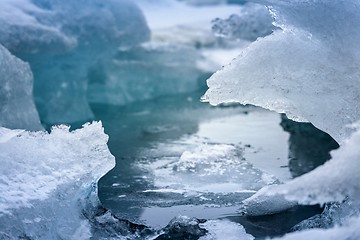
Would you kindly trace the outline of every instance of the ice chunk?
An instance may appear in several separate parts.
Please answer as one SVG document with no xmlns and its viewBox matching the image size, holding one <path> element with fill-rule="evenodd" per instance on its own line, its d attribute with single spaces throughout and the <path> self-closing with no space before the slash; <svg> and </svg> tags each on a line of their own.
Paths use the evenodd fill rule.
<svg viewBox="0 0 360 240">
<path fill-rule="evenodd" d="M 158 236 L 157 239 L 197 239 L 200 237 L 205 235 L 207 231 L 203 228 L 201 228 L 200 223 L 202 223 L 207 220 L 202 220 L 194 218 L 190 218 L 186 216 L 179 216 L 172 219 L 167 226 L 163 229 L 163 233 Z"/>
<path fill-rule="evenodd" d="M 28 64 L 22 61 L 9 53 L 9 51 L 0 45 L 0 126 L 15 129 L 39 130 L 42 129 L 37 111 L 34 103 L 32 94 L 33 80 L 33 76 Z"/>
<path fill-rule="evenodd" d="M 91 236 L 90 222 L 87 218 L 93 214 L 99 203 L 97 195 L 97 180 L 114 166 L 115 162 L 106 145 L 108 138 L 104 133 L 101 123 L 85 124 L 84 128 L 69 133 L 69 127 L 65 126 L 54 127 L 50 134 L 43 132 L 23 132 L 1 128 L 0 145 L 0 156 L 2 167 L 0 171 L 0 189 L 1 193 L 0 200 L 0 238 L 11 239 L 25 238 L 38 239 L 53 239 L 57 238 L 68 239 L 85 239 Z M 16 136 L 8 137 L 12 131 Z"/>
<path fill-rule="evenodd" d="M 159 160 L 151 163 L 140 164 L 141 168 L 152 169 L 154 177 L 154 184 L 156 187 L 173 191 L 179 191 L 191 195 L 195 193 L 212 193 L 225 194 L 249 192 L 255 191 L 268 184 L 278 183 L 278 180 L 274 176 L 261 171 L 245 160 L 243 156 L 243 150 L 240 146 L 236 146 L 225 144 L 210 144 L 198 143 L 197 147 L 188 151 L 184 151 L 180 158 L 175 158 L 163 157 Z M 160 147 L 165 148 L 165 146 Z"/>
<path fill-rule="evenodd" d="M 255 216 L 268 215 L 278 213 L 296 206 L 298 202 L 294 201 L 290 201 L 286 200 L 284 196 L 279 195 L 273 196 L 269 196 L 265 193 L 269 191 L 275 185 L 269 185 L 271 186 L 266 186 L 261 189 L 255 194 L 249 198 L 243 201 L 243 209 L 245 214 L 251 216 Z"/>
<path fill-rule="evenodd" d="M 244 228 L 244 227 L 237 223 L 231 222 L 227 220 L 210 220 L 200 225 L 203 227 L 208 231 L 207 235 L 203 236 L 198 239 L 203 240 L 213 240 L 222 239 L 235 240 L 239 239 L 246 240 L 252 240 L 255 238 L 249 234 L 247 234 Z"/>
<path fill-rule="evenodd" d="M 86 98 L 87 88 L 87 70 L 100 59 L 108 59 L 112 57 L 118 47 L 129 47 L 149 39 L 149 31 L 142 13 L 132 1 L 122 0 L 123 1 L 109 0 L 104 2 L 100 0 L 80 1 L 35 0 L 31 1 L 24 0 L 8 1 L 4 2 L 5 7 L 0 10 L 0 22 L 2 26 L 0 37 L 0 42 L 9 48 L 12 53 L 29 62 L 33 70 L 35 80 L 34 85 L 35 100 L 41 119 L 48 124 L 63 123 L 83 122 L 93 117 Z"/>
<path fill-rule="evenodd" d="M 228 18 L 224 20 L 219 18 L 212 20 L 213 25 L 212 28 L 215 33 L 222 36 L 235 39 L 245 39 L 250 41 L 254 41 L 259 37 L 263 37 L 268 35 L 272 33 L 275 28 L 272 24 L 272 18 L 268 10 L 263 5 L 253 4 L 248 3 L 241 8 L 239 14 L 233 14 Z"/>
<path fill-rule="evenodd" d="M 292 119 L 299 121 L 310 121 L 318 128 L 328 133 L 340 143 L 349 136 L 352 131 L 344 126 L 356 121 L 360 118 L 359 100 L 360 82 L 358 67 L 360 54 L 356 45 L 360 38 L 360 26 L 355 23 L 360 21 L 360 3 L 353 1 L 349 2 L 343 1 L 274 1 L 258 1 L 270 5 L 278 27 L 283 29 L 253 43 L 246 49 L 229 65 L 212 76 L 208 81 L 209 89 L 203 98 L 214 104 L 225 102 L 236 102 L 255 105 L 286 114 Z"/>
</svg>

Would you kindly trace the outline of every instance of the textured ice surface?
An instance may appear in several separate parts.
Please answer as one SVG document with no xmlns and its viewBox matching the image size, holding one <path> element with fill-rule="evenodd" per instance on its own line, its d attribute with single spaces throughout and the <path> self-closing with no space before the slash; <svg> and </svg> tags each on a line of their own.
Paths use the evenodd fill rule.
<svg viewBox="0 0 360 240">
<path fill-rule="evenodd" d="M 152 170 L 155 177 L 154 181 L 154 185 L 158 188 L 165 190 L 176 192 L 176 188 L 182 193 L 193 195 L 197 193 L 213 193 L 228 194 L 238 192 L 252 192 L 259 189 L 263 186 L 277 182 L 277 179 L 273 176 L 265 173 L 255 168 L 247 161 L 243 158 L 242 147 L 224 144 L 200 144 L 198 147 L 190 151 L 185 151 L 179 159 L 169 157 L 143 166 Z"/>
<path fill-rule="evenodd" d="M 83 122 L 93 117 L 86 98 L 88 69 L 100 59 L 109 59 L 114 55 L 118 47 L 127 47 L 135 45 L 148 39 L 149 33 L 145 20 L 141 12 L 132 1 L 122 0 L 118 1 L 114 0 L 104 1 L 96 0 L 86 1 L 28 0 L 18 0 L 14 1 L 3 1 L 0 13 L 0 23 L 2 27 L 0 31 L 0 43 L 4 44 L 13 54 L 29 62 L 35 75 L 34 87 L 35 101 L 42 121 L 49 123 L 62 123 Z"/>
<path fill-rule="evenodd" d="M 32 90 L 33 86 L 33 76 L 28 64 L 15 57 L 6 49 L 0 45 L 0 126 L 1 126 L 13 129 L 18 128 L 18 129 L 37 130 L 43 129 L 33 100 Z"/>
<path fill-rule="evenodd" d="M 268 36 L 253 43 L 238 56 L 232 63 L 212 76 L 208 81 L 209 89 L 204 97 L 212 104 L 218 104 L 222 102 L 239 102 L 243 104 L 252 104 L 279 112 L 286 113 L 288 117 L 300 121 L 309 121 L 322 130 L 328 133 L 340 143 L 352 132 L 345 125 L 360 119 L 359 103 L 359 74 L 358 67 L 360 54 L 356 45 L 360 38 L 360 26 L 355 23 L 360 21 L 360 5 L 358 1 L 285 1 L 257 1 L 269 5 L 270 5 L 277 25 L 281 29 Z"/>
<path fill-rule="evenodd" d="M 110 153 L 106 144 L 108 136 L 104 134 L 101 123 L 87 124 L 81 129 L 69 133 L 69 127 L 63 126 L 54 127 L 50 134 L 45 132 L 31 132 L 12 130 L 0 127 L 0 156 L 2 168 L 0 170 L 0 239 L 17 239 L 21 238 L 40 239 L 85 239 L 91 236 L 90 224 L 85 216 L 89 217 L 99 204 L 97 196 L 97 180 L 114 166 L 114 158 Z"/>
<path fill-rule="evenodd" d="M 272 196 L 274 197 L 270 197 L 266 194 L 265 193 L 263 196 L 264 191 L 266 193 L 273 186 L 266 186 L 261 189 L 255 194 L 249 198 L 243 201 L 245 213 L 250 216 L 255 216 L 268 215 L 278 213 L 293 207 L 297 205 L 297 201 L 290 201 L 286 200 L 284 196 L 278 195 Z"/>
</svg>

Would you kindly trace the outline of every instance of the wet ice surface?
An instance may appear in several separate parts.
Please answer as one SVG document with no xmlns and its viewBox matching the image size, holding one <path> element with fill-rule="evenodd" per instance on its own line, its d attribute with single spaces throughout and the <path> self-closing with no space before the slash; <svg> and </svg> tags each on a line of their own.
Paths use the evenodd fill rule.
<svg viewBox="0 0 360 240">
<path fill-rule="evenodd" d="M 136 103 L 123 107 L 115 107 L 93 104 L 92 109 L 97 117 L 102 119 L 105 128 L 110 137 L 109 148 L 116 157 L 118 165 L 99 182 L 100 199 L 105 207 L 111 210 L 116 217 L 145 225 L 155 229 L 162 229 L 175 217 L 179 215 L 209 220 L 226 218 L 246 226 L 246 230 L 258 236 L 275 235 L 284 233 L 301 220 L 319 212 L 319 208 L 292 209 L 277 216 L 271 216 L 265 221 L 260 218 L 242 217 L 241 202 L 266 185 L 288 181 L 291 177 L 288 165 L 288 144 L 289 134 L 280 127 L 281 118 L 279 114 L 251 106 L 231 106 L 215 108 L 199 102 L 200 92 L 172 97 L 165 97 L 151 101 Z"/>
</svg>

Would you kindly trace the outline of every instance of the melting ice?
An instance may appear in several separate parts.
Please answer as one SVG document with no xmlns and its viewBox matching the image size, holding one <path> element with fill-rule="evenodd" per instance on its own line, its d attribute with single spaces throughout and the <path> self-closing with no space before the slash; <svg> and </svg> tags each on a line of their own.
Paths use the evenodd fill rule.
<svg viewBox="0 0 360 240">
<path fill-rule="evenodd" d="M 232 0 L 174 1 L 83 0 L 79 1 L 35 0 L 4 0 L 0 9 L 0 165 L 0 238 L 7 239 L 185 239 L 251 239 L 255 237 L 276 236 L 285 239 L 314 238 L 355 239 L 360 238 L 358 191 L 359 100 L 358 42 L 359 38 L 359 3 L 355 1 L 291 1 L 255 0 L 256 4 Z M 206 78 L 231 60 L 231 63 L 210 77 L 204 99 L 215 105 L 226 103 L 216 109 L 197 102 Z M 234 102 L 258 106 L 280 113 L 285 113 L 287 117 L 252 106 L 241 107 L 227 104 Z M 93 119 L 103 120 L 72 130 L 67 125 L 51 126 L 60 123 L 72 124 L 74 129 Z M 323 166 L 313 169 L 331 158 Z M 300 207 L 315 204 L 323 206 Z"/>
</svg>

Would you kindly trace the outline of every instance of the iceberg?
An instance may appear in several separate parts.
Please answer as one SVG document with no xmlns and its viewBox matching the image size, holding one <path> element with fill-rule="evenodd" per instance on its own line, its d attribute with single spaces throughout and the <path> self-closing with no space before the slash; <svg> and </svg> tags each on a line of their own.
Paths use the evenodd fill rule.
<svg viewBox="0 0 360 240">
<path fill-rule="evenodd" d="M 256 1 L 268 5 L 275 19 L 275 25 L 280 28 L 272 34 L 252 43 L 248 48 L 244 49 L 238 57 L 222 70 L 217 72 L 207 81 L 209 88 L 203 99 L 215 105 L 225 102 L 238 102 L 242 104 L 251 104 L 282 113 L 286 113 L 289 118 L 298 121 L 309 121 L 318 128 L 330 134 L 336 141 L 340 143 L 351 135 L 352 130 L 345 126 L 360 119 L 359 103 L 360 97 L 358 64 L 360 59 L 356 45 L 360 37 L 360 27 L 356 24 L 360 19 L 359 11 L 360 5 L 357 1 L 346 2 L 342 1 L 298 1 L 294 2 L 286 1 Z"/>
<path fill-rule="evenodd" d="M 0 31 L 0 42 L 14 54 L 24 60 L 30 63 L 34 76 L 34 90 L 35 102 L 42 121 L 48 124 L 82 122 L 94 118 L 87 100 L 87 79 L 88 69 L 100 59 L 111 58 L 119 47 L 129 47 L 147 40 L 150 34 L 142 13 L 132 1 L 123 0 L 119 1 L 112 0 L 104 1 L 94 0 L 90 1 L 22 0 L 15 1 L 4 1 L 0 13 L 0 23 L 3 27 Z"/>
<path fill-rule="evenodd" d="M 115 161 L 106 144 L 108 139 L 100 122 L 83 125 L 83 128 L 70 132 L 68 126 L 55 126 L 50 133 L 41 131 L 35 132 L 12 130 L 5 128 L 0 128 L 0 156 L 2 167 L 0 171 L 0 189 L 1 193 L 0 200 L 0 239 L 18 239 L 22 238 L 33 239 L 89 239 L 92 235 L 91 220 L 100 204 L 97 195 L 97 180 L 115 166 Z"/>
<path fill-rule="evenodd" d="M 39 130 L 43 129 L 34 103 L 32 94 L 33 84 L 33 76 L 29 65 L 12 55 L 7 49 L 0 45 L 0 126 L 13 129 Z"/>
</svg>

